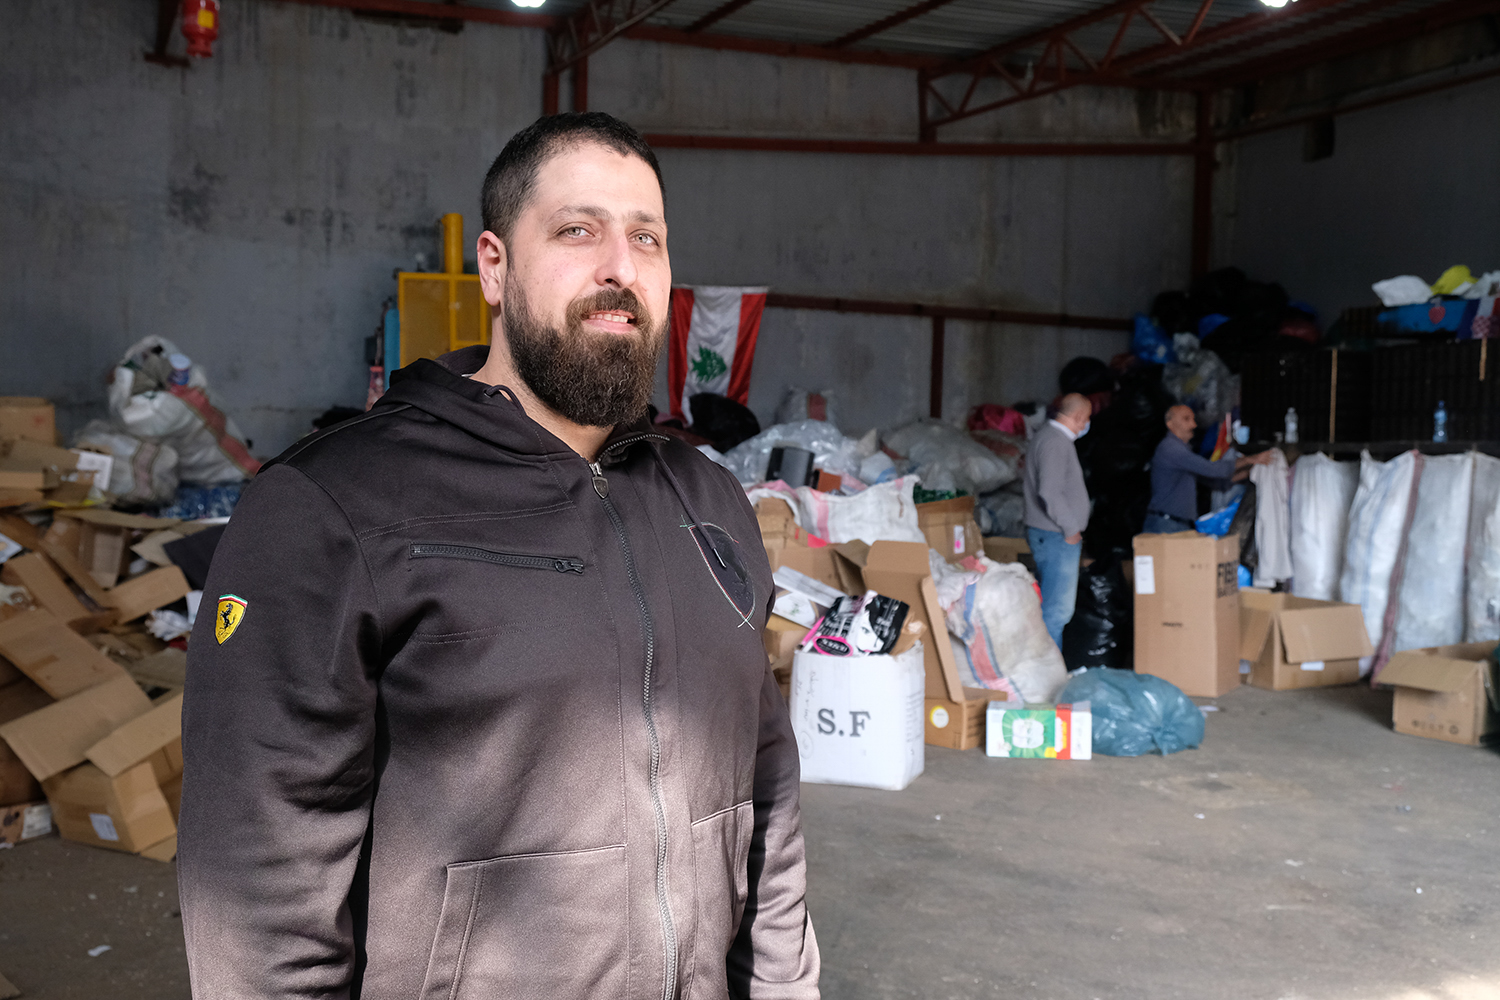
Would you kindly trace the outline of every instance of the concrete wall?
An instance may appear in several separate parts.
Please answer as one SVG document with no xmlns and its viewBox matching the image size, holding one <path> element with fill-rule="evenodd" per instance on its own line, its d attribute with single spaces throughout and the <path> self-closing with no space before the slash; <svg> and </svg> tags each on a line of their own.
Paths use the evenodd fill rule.
<svg viewBox="0 0 1500 1000">
<path fill-rule="evenodd" d="M 1310 300 L 1329 323 L 1346 307 L 1379 304 L 1370 287 L 1373 282 L 1400 274 L 1415 274 L 1430 282 L 1451 264 L 1467 263 L 1475 273 L 1500 268 L 1500 182 L 1500 78 L 1484 81 L 1337 117 L 1334 154 L 1330 158 L 1304 163 L 1302 127 L 1294 127 L 1240 140 L 1228 149 L 1227 175 L 1221 184 L 1231 193 L 1218 220 L 1217 261 L 1241 267 L 1255 278 L 1280 281 L 1294 298 Z"/>
<path fill-rule="evenodd" d="M 393 269 L 437 263 L 439 214 L 462 210 L 473 240 L 478 181 L 503 142 L 538 113 L 545 40 L 535 31 L 471 24 L 457 34 L 359 19 L 342 10 L 269 2 L 227 4 L 216 56 L 184 73 L 141 61 L 155 24 L 150 0 L 13 0 L 0 47 L 0 230 L 1 393 L 51 395 L 69 428 L 102 411 L 104 373 L 128 344 L 150 332 L 168 336 L 208 367 L 218 398 L 265 455 L 281 450 L 329 405 L 363 402 L 362 340 L 376 325 Z M 1185 158 L 913 158 L 663 150 L 676 279 L 684 283 L 769 284 L 782 291 L 1127 316 L 1160 289 L 1186 282 L 1191 168 Z M 610 47 L 591 64 L 590 103 L 653 131 L 914 138 L 916 97 L 910 72 L 627 42 Z M 768 310 L 751 405 L 767 420 L 790 383 L 834 391 L 852 429 L 890 425 L 927 412 L 927 325 L 924 321 Z M 1051 396 L 1060 364 L 1081 351 L 1108 357 L 1125 346 L 1125 335 L 950 323 L 945 411 L 956 417 L 971 403 Z M 1179 100 L 1080 90 L 964 124 L 950 138 L 1181 138 L 1191 115 Z"/>
</svg>

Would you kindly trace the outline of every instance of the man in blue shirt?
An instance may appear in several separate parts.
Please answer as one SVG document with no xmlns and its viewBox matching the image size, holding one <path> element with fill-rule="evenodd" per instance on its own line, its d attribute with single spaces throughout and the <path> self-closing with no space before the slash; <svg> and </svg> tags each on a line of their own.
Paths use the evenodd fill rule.
<svg viewBox="0 0 1500 1000">
<path fill-rule="evenodd" d="M 1201 478 L 1221 485 L 1245 477 L 1247 466 L 1269 461 L 1270 451 L 1256 456 L 1225 457 L 1217 461 L 1211 461 L 1195 453 L 1188 444 L 1197 425 L 1195 415 L 1189 406 L 1178 404 L 1169 408 L 1166 415 L 1167 434 L 1156 448 L 1150 466 L 1152 495 L 1142 533 L 1168 533 L 1194 530 L 1197 515 L 1197 480 Z"/>
</svg>

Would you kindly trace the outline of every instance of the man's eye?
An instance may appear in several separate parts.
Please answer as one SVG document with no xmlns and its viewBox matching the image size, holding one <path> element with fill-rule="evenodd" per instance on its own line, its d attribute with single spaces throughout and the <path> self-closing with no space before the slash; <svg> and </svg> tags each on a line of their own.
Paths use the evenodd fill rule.
<svg viewBox="0 0 1500 1000">
<path fill-rule="evenodd" d="M 655 245 L 658 241 L 654 235 L 647 233 L 640 233 L 635 237 L 638 242 Z"/>
<path fill-rule="evenodd" d="M 562 232 L 563 235 L 575 235 L 580 236 L 589 234 L 586 228 L 581 226 L 566 227 Z"/>
</svg>

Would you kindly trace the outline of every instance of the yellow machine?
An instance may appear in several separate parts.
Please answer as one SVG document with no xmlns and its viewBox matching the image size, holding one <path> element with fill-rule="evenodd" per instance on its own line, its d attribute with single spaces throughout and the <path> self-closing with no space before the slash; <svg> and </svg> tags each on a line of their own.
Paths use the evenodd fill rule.
<svg viewBox="0 0 1500 1000">
<path fill-rule="evenodd" d="M 463 221 L 460 213 L 450 213 L 442 217 L 444 244 L 444 273 L 399 272 L 397 276 L 400 325 L 399 365 L 386 364 L 391 368 L 407 366 L 419 358 L 435 358 L 450 351 L 490 342 L 490 318 L 487 304 L 482 297 L 478 275 L 463 273 Z"/>
</svg>

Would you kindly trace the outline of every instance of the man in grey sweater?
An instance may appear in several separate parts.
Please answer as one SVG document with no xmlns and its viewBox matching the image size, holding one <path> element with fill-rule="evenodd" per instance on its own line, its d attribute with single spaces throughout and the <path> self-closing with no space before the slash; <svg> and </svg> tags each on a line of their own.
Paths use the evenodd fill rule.
<svg viewBox="0 0 1500 1000">
<path fill-rule="evenodd" d="M 1073 616 L 1080 563 L 1082 533 L 1089 520 L 1090 504 L 1074 442 L 1088 430 L 1092 409 L 1089 399 L 1077 393 L 1065 395 L 1057 405 L 1055 414 L 1031 437 L 1023 478 L 1028 543 L 1036 563 L 1042 595 L 1043 618 L 1049 635 L 1060 648 L 1063 629 Z"/>
</svg>

